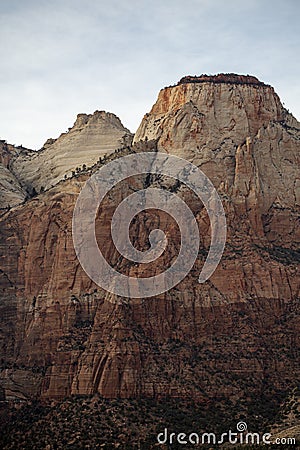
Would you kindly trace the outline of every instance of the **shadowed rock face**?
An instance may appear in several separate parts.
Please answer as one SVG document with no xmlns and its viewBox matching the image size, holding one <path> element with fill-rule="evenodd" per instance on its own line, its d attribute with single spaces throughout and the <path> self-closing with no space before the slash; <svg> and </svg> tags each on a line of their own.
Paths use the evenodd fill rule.
<svg viewBox="0 0 300 450">
<path fill-rule="evenodd" d="M 99 245 L 115 267 L 127 274 L 149 275 L 163 271 L 175 255 L 180 241 L 175 224 L 162 214 L 149 212 L 140 214 L 131 229 L 132 240 L 139 249 L 147 248 L 149 232 L 158 225 L 170 232 L 169 253 L 162 255 L 151 270 L 120 258 L 109 238 L 110 219 L 120 200 L 146 184 L 156 186 L 168 185 L 190 205 L 199 224 L 201 243 L 199 259 L 190 273 L 178 286 L 158 297 L 139 301 L 116 299 L 93 284 L 81 269 L 73 248 L 71 231 L 72 215 L 78 193 L 89 175 L 89 171 L 60 183 L 53 188 L 3 215 L 0 224 L 1 330 L 1 355 L 3 366 L 0 376 L 6 397 L 28 397 L 59 398 L 72 394 L 89 394 L 97 392 L 107 397 L 169 396 L 191 398 L 201 401 L 224 397 L 237 401 L 241 398 L 254 398 L 262 392 L 270 396 L 293 387 L 299 379 L 299 228 L 297 224 L 300 203 L 299 172 L 300 125 L 282 106 L 272 87 L 257 83 L 215 82 L 211 79 L 199 82 L 184 82 L 161 91 L 156 103 L 143 120 L 135 136 L 133 149 L 121 151 L 147 151 L 153 147 L 180 156 L 193 162 L 212 180 L 222 199 L 228 222 L 228 239 L 221 263 L 209 281 L 199 286 L 197 279 L 210 243 L 209 221 L 206 212 L 189 191 L 169 180 L 146 180 L 141 176 L 117 187 L 102 205 L 97 219 L 96 232 Z M 90 165 L 88 146 L 80 153 L 81 162 Z M 87 117 L 81 117 L 74 128 L 87 126 Z M 58 143 L 60 138 L 40 153 L 39 159 Z"/>
<path fill-rule="evenodd" d="M 22 188 L 15 176 L 4 166 L 0 163 L 0 208 L 9 208 L 17 205 L 23 202 L 26 198 L 26 192 Z"/>
<path fill-rule="evenodd" d="M 0 209 L 8 209 L 21 203 L 27 198 L 27 193 L 25 189 L 23 189 L 18 180 L 15 176 L 10 169 L 10 165 L 12 158 L 16 156 L 19 150 L 15 147 L 6 143 L 4 140 L 0 140 Z"/>
</svg>

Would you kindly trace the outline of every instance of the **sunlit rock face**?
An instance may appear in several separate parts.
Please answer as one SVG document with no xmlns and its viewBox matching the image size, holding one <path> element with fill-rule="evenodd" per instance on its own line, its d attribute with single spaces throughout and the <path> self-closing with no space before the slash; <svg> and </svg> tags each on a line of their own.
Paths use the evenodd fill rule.
<svg viewBox="0 0 300 450">
<path fill-rule="evenodd" d="M 78 168 L 82 169 L 83 163 L 87 166 L 91 166 L 97 162 L 99 158 L 110 153 L 126 144 L 130 144 L 132 140 L 132 136 L 128 129 L 123 126 L 119 118 L 113 114 L 102 111 L 97 111 L 93 114 L 78 114 L 77 118 L 72 128 L 69 128 L 68 132 L 61 134 L 58 139 L 48 139 L 41 150 L 28 152 L 19 152 L 18 156 L 11 161 L 11 169 L 22 184 L 29 189 L 33 189 L 39 193 L 41 189 L 47 189 L 56 184 L 65 177 L 70 177 L 74 171 Z"/>
</svg>

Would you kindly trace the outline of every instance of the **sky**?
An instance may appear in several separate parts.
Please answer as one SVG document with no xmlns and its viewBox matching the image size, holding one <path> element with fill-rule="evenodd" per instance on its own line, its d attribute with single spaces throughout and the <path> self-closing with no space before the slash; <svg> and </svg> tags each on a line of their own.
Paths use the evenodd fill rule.
<svg viewBox="0 0 300 450">
<path fill-rule="evenodd" d="M 96 110 L 105 110 L 117 114 L 126 127 L 135 132 L 144 114 L 149 111 L 161 88 L 176 83 L 182 76 L 230 72 L 255 75 L 261 80 L 274 86 L 282 101 L 298 120 L 300 119 L 300 44 L 300 1 L 296 0 L 126 0 L 1 0 L 0 5 L 0 138 L 10 143 L 38 150 L 49 137 L 55 138 L 72 126 L 78 113 L 92 113 Z"/>
</svg>

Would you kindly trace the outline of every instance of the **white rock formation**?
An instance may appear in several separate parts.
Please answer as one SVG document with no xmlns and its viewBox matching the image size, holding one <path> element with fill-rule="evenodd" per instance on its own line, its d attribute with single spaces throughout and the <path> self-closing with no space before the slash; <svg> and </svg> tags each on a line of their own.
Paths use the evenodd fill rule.
<svg viewBox="0 0 300 450">
<path fill-rule="evenodd" d="M 79 114 L 73 127 L 66 133 L 61 134 L 59 138 L 55 140 L 51 139 L 47 141 L 42 149 L 36 152 L 32 151 L 19 152 L 18 156 L 14 157 L 10 164 L 11 171 L 15 174 L 21 184 L 29 189 L 34 188 L 38 193 L 42 188 L 47 189 L 56 184 L 66 176 L 71 176 L 73 171 L 84 164 L 88 167 L 96 163 L 98 159 L 120 147 L 131 143 L 132 137 L 130 131 L 123 126 L 119 118 L 113 114 L 102 111 L 97 111 L 93 114 Z"/>
</svg>

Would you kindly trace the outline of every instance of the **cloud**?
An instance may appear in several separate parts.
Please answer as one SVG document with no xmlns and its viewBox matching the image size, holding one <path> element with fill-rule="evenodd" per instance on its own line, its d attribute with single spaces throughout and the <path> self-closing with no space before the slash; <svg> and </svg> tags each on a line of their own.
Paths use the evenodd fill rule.
<svg viewBox="0 0 300 450">
<path fill-rule="evenodd" d="M 2 63 L 0 74 L 1 105 L 0 112 L 0 136 L 10 142 L 38 149 L 49 136 L 56 137 L 70 126 L 79 112 L 92 112 L 97 109 L 104 109 L 116 113 L 127 127 L 135 131 L 144 113 L 148 111 L 155 100 L 160 88 L 174 83 L 185 74 L 228 72 L 250 73 L 273 85 L 287 106 L 296 116 L 300 117 L 300 101 L 298 84 L 300 64 L 298 56 L 299 42 L 298 21 L 300 5 L 297 0 L 277 1 L 265 1 L 251 0 L 245 3 L 235 0 L 223 1 L 194 0 L 138 1 L 104 0 L 96 1 L 44 0 L 11 1 L 0 5 L 0 55 Z"/>
</svg>

